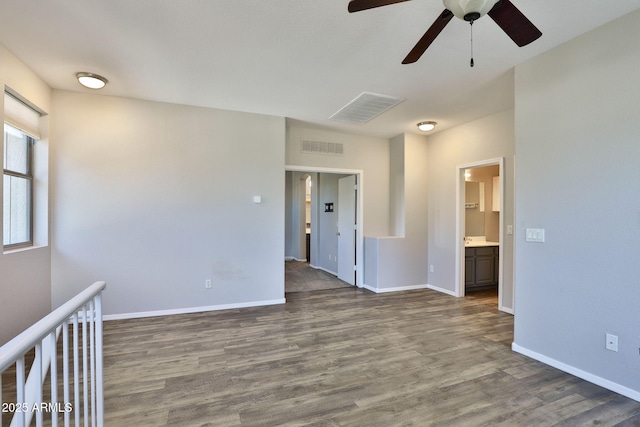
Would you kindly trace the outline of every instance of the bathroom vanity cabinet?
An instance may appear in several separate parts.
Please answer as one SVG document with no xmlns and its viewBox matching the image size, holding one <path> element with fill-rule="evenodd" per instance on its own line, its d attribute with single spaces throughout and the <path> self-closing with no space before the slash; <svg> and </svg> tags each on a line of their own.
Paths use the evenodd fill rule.
<svg viewBox="0 0 640 427">
<path fill-rule="evenodd" d="M 498 284 L 498 278 L 499 246 L 485 246 L 481 247 L 465 247 L 465 293 L 481 290 L 496 288 Z"/>
</svg>

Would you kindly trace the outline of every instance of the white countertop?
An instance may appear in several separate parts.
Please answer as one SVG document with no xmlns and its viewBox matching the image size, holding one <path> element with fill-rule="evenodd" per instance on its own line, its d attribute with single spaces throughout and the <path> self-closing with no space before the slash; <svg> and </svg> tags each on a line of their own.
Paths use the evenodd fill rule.
<svg viewBox="0 0 640 427">
<path fill-rule="evenodd" d="M 465 247 L 485 247 L 500 246 L 499 242 L 487 241 L 485 236 L 465 236 Z"/>
<path fill-rule="evenodd" d="M 483 241 L 470 241 L 466 242 L 465 247 L 483 247 L 500 246 L 499 242 Z"/>
</svg>

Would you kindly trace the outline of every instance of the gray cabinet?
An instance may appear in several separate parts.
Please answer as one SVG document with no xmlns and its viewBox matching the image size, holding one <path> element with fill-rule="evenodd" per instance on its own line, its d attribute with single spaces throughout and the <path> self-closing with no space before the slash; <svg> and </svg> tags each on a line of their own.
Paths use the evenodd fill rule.
<svg viewBox="0 0 640 427">
<path fill-rule="evenodd" d="M 498 272 L 499 250 L 499 246 L 490 246 L 486 247 L 469 247 L 465 248 L 465 292 L 470 292 L 478 290 L 483 290 L 496 288 L 498 284 Z"/>
</svg>

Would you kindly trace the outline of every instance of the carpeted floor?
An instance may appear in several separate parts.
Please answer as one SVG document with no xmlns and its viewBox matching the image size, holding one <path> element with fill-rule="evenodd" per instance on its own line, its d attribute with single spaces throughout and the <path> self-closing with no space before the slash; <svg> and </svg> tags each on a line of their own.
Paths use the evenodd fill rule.
<svg viewBox="0 0 640 427">
<path fill-rule="evenodd" d="M 292 261 L 285 261 L 285 293 L 302 292 L 342 288 L 348 288 L 353 286 L 322 270 L 316 269 L 312 267 L 306 262 Z"/>
</svg>

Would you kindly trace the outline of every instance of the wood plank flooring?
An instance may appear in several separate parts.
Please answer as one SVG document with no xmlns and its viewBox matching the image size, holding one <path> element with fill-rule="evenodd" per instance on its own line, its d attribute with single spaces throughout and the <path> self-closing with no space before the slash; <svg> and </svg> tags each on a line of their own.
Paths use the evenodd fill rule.
<svg viewBox="0 0 640 427">
<path fill-rule="evenodd" d="M 349 288 L 353 286 L 337 278 L 336 276 L 322 270 L 311 267 L 309 263 L 297 261 L 285 261 L 285 294 L 297 292 L 304 292 L 342 288 Z"/>
<path fill-rule="evenodd" d="M 497 311 L 496 296 L 479 293 L 459 299 L 429 290 L 379 294 L 353 288 L 288 294 L 284 305 L 109 322 L 105 322 L 105 401 L 107 426 L 501 426 L 640 426 L 640 403 L 604 389 L 512 352 L 513 316 Z"/>
</svg>

